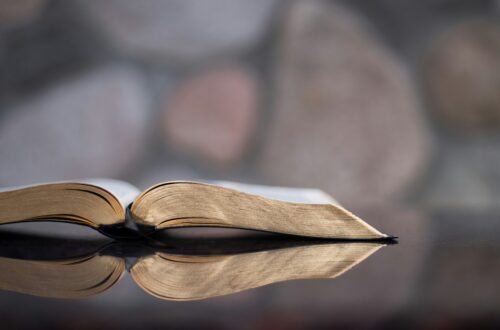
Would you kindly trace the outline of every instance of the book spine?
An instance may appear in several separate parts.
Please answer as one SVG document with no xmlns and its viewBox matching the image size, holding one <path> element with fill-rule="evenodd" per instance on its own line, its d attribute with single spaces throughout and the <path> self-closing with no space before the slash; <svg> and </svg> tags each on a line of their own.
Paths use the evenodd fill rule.
<svg viewBox="0 0 500 330">
<path fill-rule="evenodd" d="M 132 203 L 127 206 L 126 211 L 125 226 L 135 231 L 141 235 L 144 236 L 148 236 L 152 234 L 156 231 L 156 227 L 155 226 L 147 225 L 140 223 L 134 219 L 134 218 L 131 211 Z"/>
</svg>

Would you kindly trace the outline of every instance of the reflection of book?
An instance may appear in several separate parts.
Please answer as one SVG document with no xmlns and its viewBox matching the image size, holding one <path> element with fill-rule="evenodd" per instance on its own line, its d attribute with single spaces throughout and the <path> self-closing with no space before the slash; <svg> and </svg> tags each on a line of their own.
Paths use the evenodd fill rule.
<svg viewBox="0 0 500 330">
<path fill-rule="evenodd" d="M 354 239 L 379 239 L 388 237 L 372 227 L 342 207 L 327 195 L 319 190 L 269 187 L 227 183 L 216 185 L 191 182 L 168 182 L 157 185 L 141 193 L 136 188 L 124 182 L 100 179 L 81 182 L 53 183 L 19 188 L 5 189 L 0 192 L 0 224 L 28 221 L 53 220 L 85 225 L 89 226 L 111 236 L 127 235 L 139 231 L 146 234 L 162 229 L 199 226 L 240 228 L 314 237 Z"/>
<path fill-rule="evenodd" d="M 187 256 L 164 253 L 159 253 L 141 258 L 129 271 L 137 284 L 149 293 L 162 299 L 175 300 L 195 300 L 229 294 L 277 282 L 301 279 L 328 278 L 334 278 L 347 271 L 379 249 L 383 245 L 372 243 L 342 243 L 336 244 L 309 245 L 277 250 L 264 251 L 228 256 Z"/>
<path fill-rule="evenodd" d="M 219 253 L 228 244 L 228 240 L 221 240 L 219 246 L 211 244 L 212 249 L 219 251 L 218 255 L 202 255 L 173 253 L 169 248 L 152 247 L 135 243 L 112 243 L 105 247 L 78 257 L 66 258 L 62 260 L 34 260 L 37 250 L 26 255 L 31 255 L 30 260 L 22 259 L 22 249 L 15 246 L 14 242 L 9 242 L 9 247 L 0 250 L 0 289 L 38 296 L 64 298 L 79 298 L 94 295 L 107 290 L 117 282 L 127 268 L 135 282 L 148 293 L 162 299 L 173 300 L 196 300 L 229 294 L 281 281 L 320 278 L 334 278 L 342 274 L 368 257 L 384 245 L 372 242 L 356 242 L 328 243 L 317 241 L 292 240 L 270 243 L 272 239 L 255 241 L 247 246 L 260 246 L 259 250 L 229 254 Z M 181 243 L 177 243 L 175 251 L 187 250 Z M 137 258 L 132 264 L 124 262 L 131 258 Z M 186 244 L 200 244 L 195 239 Z M 205 245 L 202 249 L 210 253 Z"/>
<path fill-rule="evenodd" d="M 22 260 L 0 257 L 0 266 L 2 270 L 0 273 L 0 289 L 38 296 L 60 298 L 79 298 L 93 295 L 99 293 L 108 289 L 119 280 L 125 268 L 125 264 L 123 260 L 110 256 L 91 255 L 86 257 L 68 259 L 59 261 L 38 261 Z"/>
</svg>

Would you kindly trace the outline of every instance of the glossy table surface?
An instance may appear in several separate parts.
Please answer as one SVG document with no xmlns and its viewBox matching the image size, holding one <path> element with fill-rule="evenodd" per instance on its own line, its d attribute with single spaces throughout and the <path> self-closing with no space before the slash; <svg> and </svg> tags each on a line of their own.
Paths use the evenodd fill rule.
<svg viewBox="0 0 500 330">
<path fill-rule="evenodd" d="M 432 213 L 398 207 L 385 206 L 368 208 L 354 208 L 354 212 L 381 231 L 400 237 L 397 244 L 383 244 L 375 247 L 374 243 L 326 241 L 239 231 L 177 231 L 158 234 L 154 241 L 136 242 L 112 242 L 89 230 L 80 232 L 71 225 L 47 225 L 41 229 L 36 226 L 0 227 L 0 263 L 3 267 L 0 279 L 0 310 L 3 328 L 37 328 L 88 329 L 141 328 L 148 326 L 159 328 L 287 329 L 322 328 L 432 328 L 453 329 L 500 326 L 500 225 L 498 214 L 446 211 Z M 51 273 L 52 265 L 74 259 L 102 258 L 106 256 L 122 260 L 125 269 L 116 274 L 116 281 L 103 289 L 68 294 L 52 292 L 61 282 L 72 287 L 83 278 L 60 272 Z M 154 277 L 160 287 L 151 287 L 138 270 L 141 262 L 147 271 L 150 263 L 143 260 L 159 254 L 163 268 L 156 268 L 147 275 Z M 141 276 L 144 280 L 142 286 L 137 283 Z"/>
</svg>

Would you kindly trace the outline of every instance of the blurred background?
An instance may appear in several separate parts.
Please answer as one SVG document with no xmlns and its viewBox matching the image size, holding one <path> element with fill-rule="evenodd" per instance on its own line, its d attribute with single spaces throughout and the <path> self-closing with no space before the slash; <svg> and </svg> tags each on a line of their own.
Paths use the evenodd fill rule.
<svg viewBox="0 0 500 330">
<path fill-rule="evenodd" d="M 108 177 L 126 180 L 142 189 L 165 180 L 221 179 L 251 183 L 322 188 L 372 223 L 379 221 L 381 226 L 392 217 L 390 233 L 406 232 L 419 237 L 470 237 L 470 218 L 437 220 L 428 213 L 447 211 L 478 214 L 493 213 L 500 209 L 500 0 L 375 0 L 369 1 L 199 0 L 0 0 L 0 186 L 90 177 Z M 455 246 L 444 249 L 436 242 L 417 249 L 409 247 L 399 260 L 410 263 L 393 274 L 400 285 L 393 300 L 404 319 L 406 302 L 416 295 L 422 305 L 437 306 L 444 301 L 453 315 L 498 319 L 498 298 L 489 288 L 496 287 L 498 268 L 491 265 L 499 254 L 491 254 L 491 246 L 481 251 L 482 237 L 498 221 L 476 216 L 475 223 L 483 223 L 470 250 Z M 221 302 L 227 310 L 236 303 L 262 307 L 262 302 L 251 293 Z M 283 300 L 310 292 L 289 284 Z M 373 206 L 391 205 L 386 214 L 362 211 Z M 383 295 L 373 294 L 365 305 L 372 309 Z M 268 310 L 267 325 L 284 320 Z M 309 289 L 323 297 L 323 289 L 310 284 Z M 479 282 L 492 284 L 479 292 L 475 286 Z M 363 279 L 374 279 L 369 267 Z M 457 294 L 458 287 L 472 293 L 468 295 Z M 189 319 L 182 306 L 174 309 Z M 277 291 L 269 288 L 266 300 Z M 325 317 L 330 309 L 323 307 Z"/>
<path fill-rule="evenodd" d="M 322 188 L 344 203 L 407 203 L 435 208 L 465 207 L 471 210 L 500 207 L 500 4 L 495 1 L 440 0 L 436 1 L 284 1 L 276 0 L 236 1 L 228 0 L 204 1 L 51 0 L 1 0 L 0 5 L 0 186 L 89 177 L 121 178 L 143 188 L 167 179 L 222 179 L 258 183 Z"/>
</svg>

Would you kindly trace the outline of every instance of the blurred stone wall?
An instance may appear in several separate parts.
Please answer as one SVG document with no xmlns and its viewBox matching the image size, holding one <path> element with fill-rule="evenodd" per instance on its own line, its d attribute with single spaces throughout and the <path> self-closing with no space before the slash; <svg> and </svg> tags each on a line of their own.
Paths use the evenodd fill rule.
<svg viewBox="0 0 500 330">
<path fill-rule="evenodd" d="M 240 0 L 142 0 L 0 0 L 0 186 L 86 177 L 109 177 L 125 179 L 143 188 L 162 180 L 207 178 L 323 188 L 344 203 L 377 204 L 403 202 L 435 208 L 497 209 L 500 205 L 500 3 L 495 1 L 431 0 L 320 1 Z"/>
</svg>

